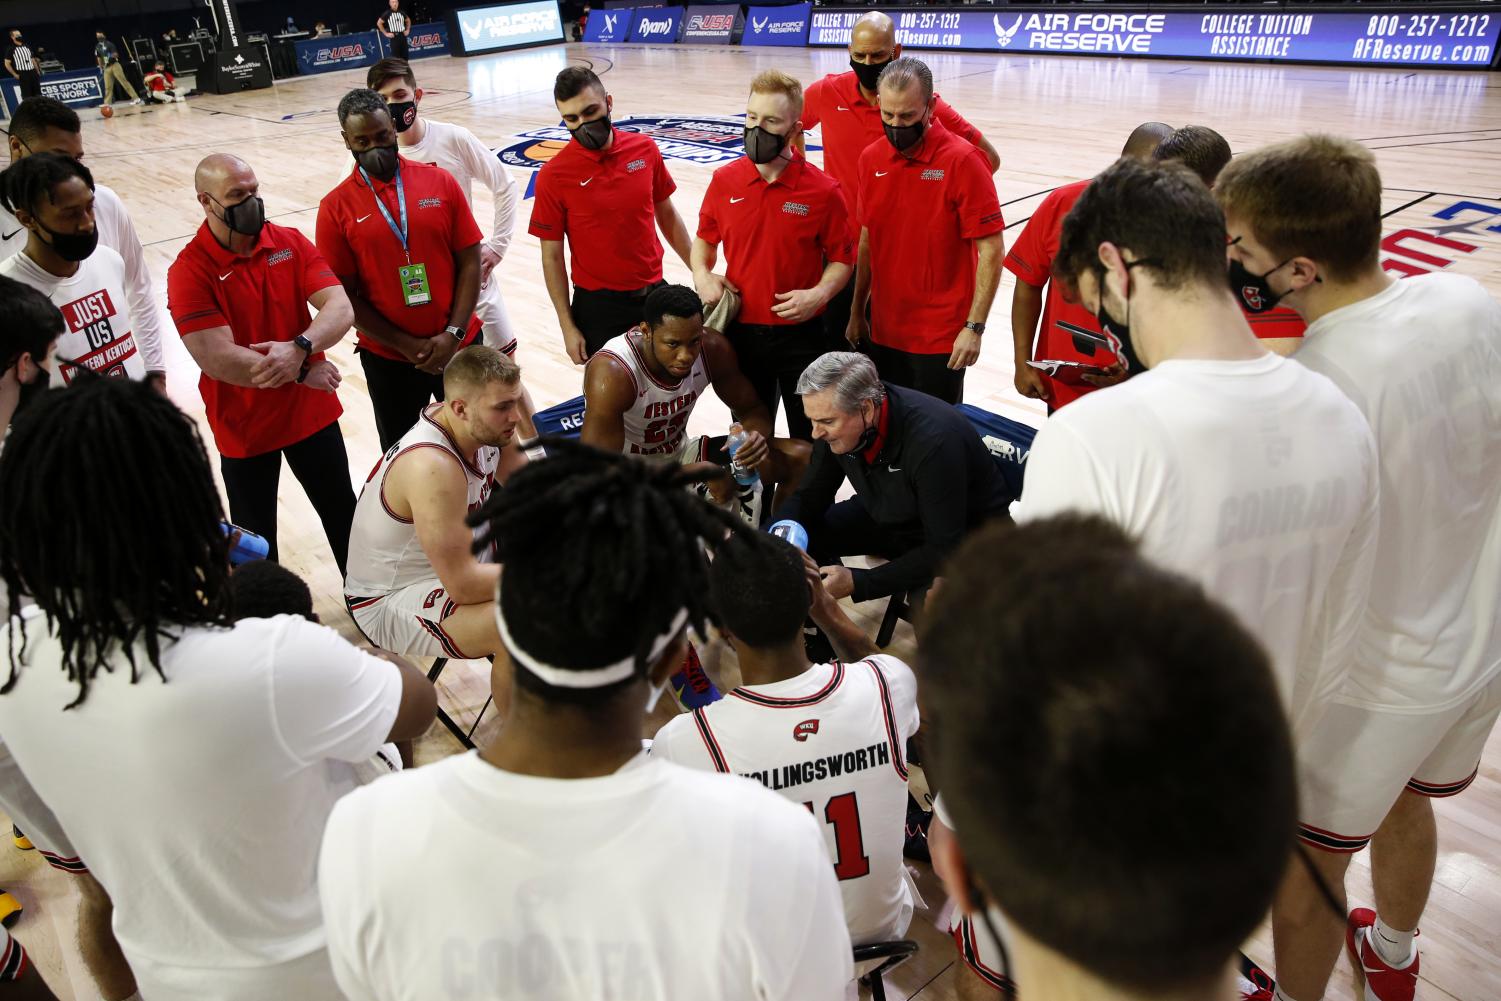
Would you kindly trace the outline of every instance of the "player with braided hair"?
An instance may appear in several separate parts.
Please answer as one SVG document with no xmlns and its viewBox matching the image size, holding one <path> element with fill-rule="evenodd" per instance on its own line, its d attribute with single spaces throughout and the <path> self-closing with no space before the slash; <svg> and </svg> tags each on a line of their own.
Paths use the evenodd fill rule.
<svg viewBox="0 0 1501 1001">
<path fill-rule="evenodd" d="M 842 998 L 853 968 L 839 895 L 818 828 L 806 810 L 745 779 L 685 769 L 642 753 L 642 717 L 683 655 L 687 628 L 713 620 L 705 548 L 748 528 L 682 488 L 708 473 L 643 462 L 580 444 L 548 442 L 552 457 L 522 468 L 473 517 L 481 546 L 493 545 L 504 567 L 494 607 L 506 656 L 497 656 L 492 687 L 512 693 L 501 729 L 485 749 L 380 780 L 343 800 L 331 816 L 318 869 L 329 947 L 340 986 L 348 996 L 380 1001 L 425 996 L 434 984 L 463 985 L 468 996 L 827 999 Z M 694 878 L 681 878 L 679 851 L 693 830 Z"/>
<path fill-rule="evenodd" d="M 10 594 L 0 647 L 7 652 L 8 675 L 0 693 L 0 728 L 8 750 L 114 903 L 125 990 L 100 984 L 110 1001 L 132 994 L 131 970 L 142 994 L 157 1001 L 339 998 L 323 943 L 313 867 L 324 821 L 335 800 L 355 786 L 355 768 L 387 741 L 415 739 L 435 718 L 436 694 L 419 671 L 362 653 L 331 630 L 292 615 L 232 622 L 224 515 L 196 425 L 164 397 L 143 383 L 80 374 L 68 392 L 47 392 L 14 427 L 0 458 L 0 576 Z"/>
</svg>

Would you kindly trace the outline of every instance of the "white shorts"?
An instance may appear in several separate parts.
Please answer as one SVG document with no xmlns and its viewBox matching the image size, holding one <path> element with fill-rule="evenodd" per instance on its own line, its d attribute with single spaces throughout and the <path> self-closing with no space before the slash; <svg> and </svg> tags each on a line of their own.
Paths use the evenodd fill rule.
<svg viewBox="0 0 1501 1001">
<path fill-rule="evenodd" d="M 460 606 L 449 597 L 439 581 L 434 578 L 413 584 L 382 596 L 370 597 L 346 595 L 346 603 L 355 622 L 371 643 L 383 650 L 405 656 L 446 657 L 456 659 L 477 659 L 460 650 L 443 626 L 443 622 Z"/>
<path fill-rule="evenodd" d="M 0 807 L 10 818 L 14 826 L 26 836 L 49 864 L 58 869 L 77 874 L 88 873 L 87 866 L 81 861 L 51 809 L 41 800 L 4 743 L 0 741 Z"/>
<path fill-rule="evenodd" d="M 965 915 L 955 906 L 950 922 L 950 931 L 962 961 L 982 980 L 998 992 L 1015 991 L 1015 986 L 1009 975 L 1005 958 L 985 923 L 972 916 Z M 1004 924 L 992 908 L 988 914 L 998 934 L 1006 934 Z"/>
<path fill-rule="evenodd" d="M 1356 853 L 1366 846 L 1404 789 L 1430 797 L 1448 797 L 1465 790 L 1475 778 L 1483 749 L 1501 711 L 1501 678 L 1500 674 L 1466 702 L 1447 710 L 1426 714 L 1404 714 L 1333 703 L 1300 750 L 1300 783 L 1302 790 L 1300 839 L 1311 847 L 1334 853 Z"/>
<path fill-rule="evenodd" d="M 482 324 L 481 342 L 513 358 L 519 342 L 500 293 L 500 280 L 493 271 L 490 279 L 481 286 L 476 304 L 475 312 Z"/>
</svg>

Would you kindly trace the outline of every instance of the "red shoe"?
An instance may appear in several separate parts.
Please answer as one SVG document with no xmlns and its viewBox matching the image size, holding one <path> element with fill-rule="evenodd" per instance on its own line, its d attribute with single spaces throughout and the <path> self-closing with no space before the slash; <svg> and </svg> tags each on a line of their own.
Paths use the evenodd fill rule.
<svg viewBox="0 0 1501 1001">
<path fill-rule="evenodd" d="M 1246 960 L 1242 964 L 1242 968 L 1238 977 L 1239 995 L 1241 1001 L 1273 1001 L 1275 992 L 1275 983 L 1271 977 L 1258 967 Z"/>
<path fill-rule="evenodd" d="M 1351 911 L 1348 919 L 1346 943 L 1359 978 L 1364 985 L 1363 1001 L 1413 1001 L 1419 970 L 1419 957 L 1415 948 L 1410 962 L 1403 968 L 1395 968 L 1382 959 L 1372 943 L 1376 913 L 1368 908 L 1358 908 Z"/>
</svg>

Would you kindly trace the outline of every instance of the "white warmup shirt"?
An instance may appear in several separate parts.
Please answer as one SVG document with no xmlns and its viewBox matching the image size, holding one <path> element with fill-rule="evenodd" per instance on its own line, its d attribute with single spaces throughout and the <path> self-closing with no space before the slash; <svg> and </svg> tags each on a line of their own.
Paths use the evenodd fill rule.
<svg viewBox="0 0 1501 1001">
<path fill-rule="evenodd" d="M 472 207 L 472 185 L 476 181 L 491 191 L 494 203 L 493 231 L 485 242 L 503 259 L 513 238 L 519 191 L 514 178 L 493 152 L 466 128 L 423 118 L 425 129 L 421 142 L 400 148 L 401 155 L 412 160 L 442 167 L 452 175 Z"/>
<path fill-rule="evenodd" d="M 137 645 L 137 683 L 123 654 L 91 679 L 85 701 L 64 711 L 79 693 L 61 666 L 61 648 L 38 613 L 27 622 L 27 645 L 15 688 L 0 698 L 0 728 L 8 748 L 114 902 L 114 929 L 144 996 L 157 1001 L 335 1001 L 340 998 L 329 967 L 316 884 L 316 864 L 323 827 L 336 800 L 355 787 L 353 764 L 367 760 L 386 740 L 400 705 L 402 682 L 396 667 L 356 649 L 330 629 L 292 616 L 242 620 L 231 628 L 188 627 L 162 650 L 164 684 Z"/>
<path fill-rule="evenodd" d="M 913 670 L 897 658 L 879 654 L 854 664 L 819 664 L 793 679 L 772 684 L 738 687 L 713 705 L 671 719 L 653 740 L 652 755 L 695 768 L 739 774 L 756 780 L 810 811 L 822 827 L 827 851 L 840 885 L 846 922 L 855 944 L 899 938 L 905 934 L 914 904 L 903 857 L 908 788 L 905 761 L 906 741 L 920 726 Z"/>
<path fill-rule="evenodd" d="M 1379 540 L 1370 603 L 1357 643 L 1355 665 L 1340 702 L 1396 712 L 1435 712 L 1461 704 L 1501 671 L 1501 307 L 1483 287 L 1466 276 L 1436 273 L 1397 281 L 1381 293 L 1328 314 L 1310 325 L 1295 360 L 1331 378 L 1364 411 L 1376 435 L 1382 496 Z"/>
<path fill-rule="evenodd" d="M 636 388 L 636 401 L 623 415 L 623 452 L 633 455 L 670 458 L 678 457 L 687 440 L 685 428 L 697 401 L 711 384 L 706 352 L 701 351 L 688 374 L 676 382 L 664 382 L 652 374 L 643 355 L 639 332 L 627 331 L 608 340 L 596 353 L 611 356 L 627 369 Z"/>
<path fill-rule="evenodd" d="M 47 296 L 63 315 L 66 326 L 55 347 L 56 366 L 65 385 L 72 382 L 80 365 L 105 376 L 143 380 L 148 370 L 134 331 L 133 315 L 125 291 L 125 266 L 119 254 L 101 243 L 70 278 L 58 278 L 43 269 L 22 252 L 0 261 L 0 274 L 35 288 Z"/>
<path fill-rule="evenodd" d="M 161 332 L 170 321 L 165 317 L 146 263 L 143 248 L 126 208 L 117 194 L 107 186 L 96 183 L 94 210 L 100 244 L 113 250 L 121 256 L 125 270 L 124 284 L 125 297 L 134 325 L 134 334 L 146 372 L 165 372 L 165 366 Z M 29 234 L 4 207 L 0 205 L 0 260 L 20 253 L 26 244 Z"/>
<path fill-rule="evenodd" d="M 1248 361 L 1169 360 L 1117 386 L 1087 395 L 1046 420 L 1032 446 L 1022 499 L 1012 508 L 1017 521 L 1031 521 L 1070 509 L 1101 514 L 1140 540 L 1142 555 L 1201 583 L 1209 594 L 1229 606 L 1267 649 L 1297 738 L 1307 735 L 1350 671 L 1354 639 L 1368 597 L 1376 540 L 1378 509 L 1377 459 L 1370 429 L 1358 410 L 1329 380 L 1273 353 Z"/>
<path fill-rule="evenodd" d="M 365 1001 L 465 1001 L 483 999 L 806 1001 L 841 999 L 852 973 L 851 948 L 835 883 L 816 824 L 807 811 L 739 777 L 705 774 L 641 755 L 610 776 L 576 780 L 548 779 L 500 771 L 473 752 L 382 779 L 341 800 L 330 817 L 319 865 L 319 880 L 334 970 L 345 995 Z"/>
</svg>

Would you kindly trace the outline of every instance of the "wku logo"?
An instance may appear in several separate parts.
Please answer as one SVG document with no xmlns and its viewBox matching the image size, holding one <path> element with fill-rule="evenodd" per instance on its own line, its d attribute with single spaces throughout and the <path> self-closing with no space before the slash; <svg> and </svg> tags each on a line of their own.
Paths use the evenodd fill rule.
<svg viewBox="0 0 1501 1001">
<path fill-rule="evenodd" d="M 795 740 L 799 742 L 805 742 L 809 737 L 818 733 L 819 729 L 819 719 L 809 719 L 795 725 L 793 735 Z"/>
<path fill-rule="evenodd" d="M 1244 302 L 1248 308 L 1254 311 L 1262 309 L 1263 301 L 1259 291 L 1255 286 L 1243 286 L 1241 289 L 1241 295 Z"/>
<path fill-rule="evenodd" d="M 434 607 L 439 599 L 445 594 L 444 589 L 440 588 L 433 591 L 428 595 L 424 602 L 424 609 L 430 609 Z"/>
<path fill-rule="evenodd" d="M 997 14 L 992 17 L 998 44 L 1002 47 L 1009 47 L 1021 24 L 1024 15 L 1019 14 L 1009 29 L 1003 27 L 1001 16 Z"/>
</svg>

